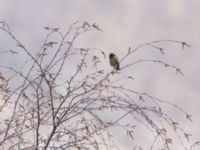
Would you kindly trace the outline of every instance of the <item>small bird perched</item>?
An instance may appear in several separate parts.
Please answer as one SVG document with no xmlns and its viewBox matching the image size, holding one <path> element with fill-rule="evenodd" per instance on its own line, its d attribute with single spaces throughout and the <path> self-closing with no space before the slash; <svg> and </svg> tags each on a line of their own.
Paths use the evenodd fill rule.
<svg viewBox="0 0 200 150">
<path fill-rule="evenodd" d="M 119 62 L 117 57 L 114 53 L 110 53 L 109 57 L 110 65 L 116 69 L 116 71 L 120 70 Z"/>
</svg>

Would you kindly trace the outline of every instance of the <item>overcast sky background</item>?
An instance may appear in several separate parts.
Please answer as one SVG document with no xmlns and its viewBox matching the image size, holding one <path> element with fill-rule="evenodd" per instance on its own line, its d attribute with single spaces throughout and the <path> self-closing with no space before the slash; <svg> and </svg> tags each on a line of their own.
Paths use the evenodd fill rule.
<svg viewBox="0 0 200 150">
<path fill-rule="evenodd" d="M 188 124 L 183 120 L 183 124 L 194 137 L 194 139 L 200 139 L 200 119 L 199 115 L 200 111 L 200 69 L 199 64 L 200 60 L 200 16 L 200 0 L 164 0 L 166 1 L 157 0 L 78 0 L 0 0 L 0 20 L 6 21 L 17 37 L 30 49 L 34 51 L 40 48 L 41 44 L 46 32 L 42 28 L 46 26 L 61 28 L 64 32 L 75 20 L 85 20 L 89 22 L 96 22 L 103 29 L 103 33 L 96 32 L 84 35 L 79 42 L 79 46 L 94 47 L 103 49 L 106 53 L 115 52 L 120 58 L 127 50 L 129 46 L 135 47 L 143 43 L 155 40 L 169 39 L 183 41 L 188 43 L 193 47 L 182 50 L 180 46 L 171 44 L 165 44 L 166 52 L 165 56 L 158 54 L 146 49 L 138 55 L 138 57 L 144 55 L 144 57 L 152 56 L 155 58 L 163 59 L 183 69 L 184 76 L 176 76 L 172 70 L 166 70 L 162 68 L 156 67 L 149 72 L 149 68 L 138 68 L 135 70 L 135 83 L 133 87 L 139 90 L 142 90 L 160 98 L 172 101 L 179 105 L 189 113 L 193 115 L 193 123 Z M 0 51 L 7 50 L 9 44 L 1 40 L 0 43 Z M 1 58 L 0 63 L 8 62 L 12 64 L 16 63 L 16 59 L 10 60 L 7 58 Z M 123 140 L 120 144 L 123 149 L 131 149 Z M 0 39 L 3 38 L 5 40 L 5 34 L 0 33 Z M 109 65 L 105 63 L 105 68 L 111 69 Z M 137 55 L 133 59 L 137 59 Z"/>
</svg>

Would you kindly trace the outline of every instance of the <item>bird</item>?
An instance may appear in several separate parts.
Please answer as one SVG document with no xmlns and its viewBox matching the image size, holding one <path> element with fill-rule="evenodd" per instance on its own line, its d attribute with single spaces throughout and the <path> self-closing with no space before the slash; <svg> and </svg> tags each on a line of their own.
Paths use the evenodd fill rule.
<svg viewBox="0 0 200 150">
<path fill-rule="evenodd" d="M 110 53 L 109 57 L 110 65 L 116 69 L 116 71 L 120 70 L 120 67 L 119 62 L 117 57 L 114 53 Z"/>
</svg>

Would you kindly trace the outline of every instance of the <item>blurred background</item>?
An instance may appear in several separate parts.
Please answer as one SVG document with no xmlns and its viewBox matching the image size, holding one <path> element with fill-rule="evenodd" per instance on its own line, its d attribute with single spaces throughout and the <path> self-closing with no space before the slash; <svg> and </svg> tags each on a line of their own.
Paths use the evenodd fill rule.
<svg viewBox="0 0 200 150">
<path fill-rule="evenodd" d="M 199 68 L 200 56 L 199 46 L 200 40 L 200 0 L 168 0 L 164 1 L 156 0 L 104 0 L 41 0 L 19 0 L 15 1 L 11 0 L 0 0 L 0 21 L 4 21 L 8 23 L 12 31 L 33 53 L 40 48 L 46 34 L 44 27 L 47 26 L 60 28 L 62 31 L 66 31 L 73 22 L 79 20 L 84 20 L 93 23 L 97 23 L 103 30 L 103 32 L 92 32 L 82 35 L 77 42 L 78 47 L 92 47 L 99 48 L 105 51 L 106 55 L 112 52 L 116 53 L 120 59 L 126 54 L 129 47 L 135 48 L 140 44 L 156 40 L 163 40 L 168 39 L 188 42 L 193 47 L 182 49 L 181 45 L 167 43 L 159 45 L 165 49 L 165 55 L 161 55 L 151 48 L 145 48 L 131 57 L 130 61 L 140 58 L 149 59 L 147 58 L 161 59 L 182 68 L 184 76 L 177 76 L 174 71 L 157 65 L 143 65 L 137 66 L 132 70 L 127 70 L 124 72 L 134 76 L 135 80 L 134 85 L 127 85 L 141 92 L 146 92 L 157 97 L 174 102 L 181 107 L 187 112 L 192 115 L 193 123 L 185 122 L 185 116 L 173 113 L 173 109 L 168 109 L 169 113 L 174 115 L 175 118 L 178 118 L 184 128 L 193 135 L 193 140 L 200 140 L 200 119 L 199 115 L 200 111 L 200 66 Z M 6 34 L 0 31 L 0 51 L 4 51 L 10 49 L 10 43 L 6 43 L 7 38 Z M 14 65 L 21 60 L 13 58 L 13 59 L 2 56 L 0 58 L 0 64 L 7 64 Z M 124 140 L 118 135 L 116 139 L 120 147 L 125 150 L 133 149 Z M 107 60 L 103 64 L 106 70 L 111 69 Z M 138 139 L 141 144 L 145 143 L 144 139 Z M 146 135 L 146 141 L 150 140 L 151 136 Z"/>
</svg>

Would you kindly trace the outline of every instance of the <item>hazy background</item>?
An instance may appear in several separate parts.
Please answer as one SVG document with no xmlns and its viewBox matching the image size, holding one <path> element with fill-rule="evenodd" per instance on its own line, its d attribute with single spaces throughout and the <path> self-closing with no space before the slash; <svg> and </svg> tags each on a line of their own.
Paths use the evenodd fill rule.
<svg viewBox="0 0 200 150">
<path fill-rule="evenodd" d="M 145 58 L 155 58 L 162 59 L 183 69 L 184 76 L 176 76 L 173 70 L 167 70 L 157 66 L 153 68 L 141 67 L 136 67 L 132 74 L 135 78 L 135 84 L 130 86 L 138 90 L 142 90 L 160 98 L 172 101 L 181 107 L 189 113 L 193 115 L 193 123 L 186 123 L 183 116 L 175 116 L 182 120 L 182 125 L 192 134 L 194 139 L 200 139 L 200 119 L 199 115 L 200 111 L 200 79 L 200 69 L 199 64 L 200 60 L 200 40 L 200 0 L 166 0 L 164 1 L 158 0 L 81 0 L 4 0 L 0 0 L 0 20 L 7 22 L 14 33 L 26 46 L 34 52 L 39 49 L 46 33 L 43 28 L 44 26 L 59 27 L 64 32 L 75 20 L 85 20 L 89 22 L 96 22 L 103 29 L 104 33 L 95 32 L 84 35 L 78 43 L 79 46 L 94 47 L 103 49 L 106 53 L 115 52 L 120 59 L 130 46 L 135 47 L 143 43 L 155 40 L 169 39 L 176 40 L 185 41 L 193 47 L 182 50 L 180 45 L 168 44 L 163 45 L 167 49 L 165 57 L 153 51 L 154 50 L 145 49 L 131 59 L 143 56 Z M 18 60 L 5 58 L 1 58 L 0 63 L 6 63 L 15 64 Z M 10 47 L 8 43 L 0 41 L 0 51 L 6 50 Z M 124 150 L 132 148 L 118 137 L 119 143 Z M 6 39 L 5 34 L 0 33 L 0 39 Z M 109 63 L 105 63 L 105 68 L 110 69 Z M 142 139 L 140 143 L 146 143 Z M 173 109 L 169 113 L 173 114 Z"/>
</svg>

